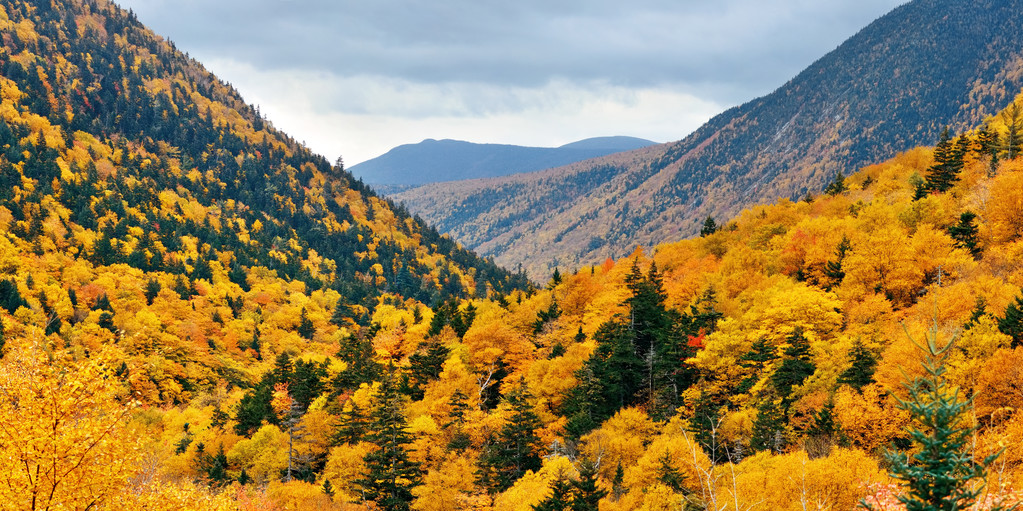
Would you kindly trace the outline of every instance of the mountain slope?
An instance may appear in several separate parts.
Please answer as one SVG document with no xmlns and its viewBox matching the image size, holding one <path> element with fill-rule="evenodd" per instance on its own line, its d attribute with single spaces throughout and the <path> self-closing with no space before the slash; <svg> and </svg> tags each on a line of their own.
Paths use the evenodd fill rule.
<svg viewBox="0 0 1023 511">
<path fill-rule="evenodd" d="M 347 170 L 370 185 L 396 185 L 411 186 L 437 182 L 501 176 L 523 172 L 530 172 L 564 165 L 604 155 L 654 145 L 651 141 L 630 137 L 597 137 L 568 144 L 555 148 L 530 147 L 496 144 L 481 144 L 452 140 L 425 140 L 419 143 L 399 146 L 381 156 L 353 166 Z"/>
<path fill-rule="evenodd" d="M 505 265 L 525 264 L 534 276 L 545 275 L 553 265 L 574 266 L 628 253 L 636 246 L 692 235 L 708 215 L 724 221 L 745 206 L 819 191 L 840 171 L 848 174 L 863 165 L 918 145 L 933 143 L 946 124 L 956 131 L 973 127 L 1006 104 L 1023 85 L 1023 6 L 1022 2 L 915 0 L 875 21 L 771 94 L 726 111 L 679 142 L 624 155 L 538 174 L 424 187 L 394 197 L 460 241 Z M 615 172 L 598 171 L 609 165 L 618 167 Z"/>
</svg>

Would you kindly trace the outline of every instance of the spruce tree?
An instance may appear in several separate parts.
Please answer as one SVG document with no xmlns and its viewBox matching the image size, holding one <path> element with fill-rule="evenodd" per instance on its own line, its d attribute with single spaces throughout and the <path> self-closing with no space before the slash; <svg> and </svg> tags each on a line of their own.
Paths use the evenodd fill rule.
<svg viewBox="0 0 1023 511">
<path fill-rule="evenodd" d="M 877 363 L 877 357 L 857 338 L 854 342 L 849 354 L 851 361 L 851 366 L 839 376 L 838 384 L 847 384 L 858 390 L 874 381 L 873 376 Z"/>
<path fill-rule="evenodd" d="M 412 441 L 412 436 L 407 430 L 407 423 L 403 409 L 403 403 L 392 375 L 388 375 L 381 384 L 380 395 L 370 417 L 370 429 L 364 440 L 376 445 L 377 449 L 367 454 L 364 459 L 367 472 L 365 477 L 354 481 L 361 489 L 366 499 L 375 502 L 379 509 L 390 511 L 408 511 L 414 497 L 410 490 L 421 484 L 422 471 L 417 463 L 410 460 L 406 448 Z"/>
<path fill-rule="evenodd" d="M 597 480 L 597 474 L 598 472 L 596 464 L 586 458 L 580 461 L 578 466 L 579 478 L 572 482 L 572 501 L 570 507 L 571 511 L 599 511 L 599 501 L 607 495 L 607 491 L 598 487 Z"/>
<path fill-rule="evenodd" d="M 845 183 L 845 177 L 840 170 L 832 182 L 825 188 L 824 193 L 833 196 L 840 194 L 848 189 Z"/>
<path fill-rule="evenodd" d="M 954 240 L 956 246 L 968 250 L 974 258 L 979 257 L 982 251 L 979 245 L 978 228 L 975 222 L 977 215 L 970 211 L 966 211 L 961 214 L 958 224 L 948 227 L 949 236 Z"/>
<path fill-rule="evenodd" d="M 962 399 L 957 389 L 947 384 L 944 364 L 953 350 L 955 338 L 943 346 L 938 346 L 937 333 L 938 329 L 935 323 L 923 345 L 910 338 L 925 354 L 923 365 L 925 373 L 906 385 L 909 395 L 908 399 L 899 401 L 900 407 L 911 414 L 910 438 L 915 447 L 912 454 L 891 451 L 887 456 L 894 477 L 905 483 L 905 493 L 897 498 L 910 511 L 955 511 L 969 508 L 981 494 L 987 467 L 999 456 L 999 452 L 980 460 L 975 459 L 972 454 L 971 443 L 976 427 L 969 424 L 968 413 L 972 405 L 972 399 Z M 990 509 L 1003 509 L 998 505 Z"/>
<path fill-rule="evenodd" d="M 1015 302 L 1008 305 L 1002 318 L 998 319 L 998 327 L 1001 332 L 1012 338 L 1011 347 L 1014 348 L 1023 344 L 1023 295 L 1016 298 Z"/>
<path fill-rule="evenodd" d="M 301 310 L 297 332 L 300 336 L 311 341 L 315 332 L 315 328 L 311 320 L 308 318 L 306 309 L 303 307 Z"/>
<path fill-rule="evenodd" d="M 531 506 L 534 511 L 570 511 L 572 484 L 562 472 L 551 484 L 549 489 L 550 493 L 544 500 L 537 504 Z"/>
<path fill-rule="evenodd" d="M 798 329 L 786 339 L 789 345 L 783 353 L 784 357 L 781 364 L 772 376 L 771 380 L 786 406 L 791 402 L 790 395 L 793 387 L 799 385 L 817 369 L 810 359 L 810 348 L 809 343 L 802 331 Z"/>
<path fill-rule="evenodd" d="M 533 412 L 530 402 L 532 396 L 524 384 L 507 396 L 507 401 L 511 409 L 511 416 L 502 428 L 499 434 L 487 448 L 480 458 L 481 467 L 479 473 L 481 481 L 496 492 L 504 491 L 528 471 L 535 471 L 541 468 L 540 452 L 542 445 L 535 431 L 543 426 L 538 416 Z"/>
<path fill-rule="evenodd" d="M 700 231 L 700 236 L 705 237 L 710 235 L 714 233 L 718 230 L 718 226 L 713 217 L 709 216 L 705 219 Z"/>
<path fill-rule="evenodd" d="M 934 164 L 927 170 L 927 189 L 931 191 L 944 192 L 951 188 L 959 178 L 958 174 L 964 166 L 964 160 L 965 146 L 961 143 L 952 143 L 948 129 L 946 126 L 941 135 L 939 141 L 934 150 Z"/>
</svg>

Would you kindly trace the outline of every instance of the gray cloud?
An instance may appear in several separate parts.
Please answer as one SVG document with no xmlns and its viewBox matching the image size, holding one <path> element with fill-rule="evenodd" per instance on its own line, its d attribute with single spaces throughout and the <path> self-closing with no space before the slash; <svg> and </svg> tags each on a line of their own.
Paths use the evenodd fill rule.
<svg viewBox="0 0 1023 511">
<path fill-rule="evenodd" d="M 866 24 L 899 4 L 900 0 L 787 0 L 649 1 L 627 2 L 603 0 L 524 0 L 496 2 L 481 0 L 424 1 L 420 0 L 126 0 L 119 3 L 136 11 L 141 20 L 199 57 L 214 56 L 251 64 L 261 70 L 305 69 L 345 76 L 371 75 L 431 84 L 464 82 L 536 88 L 557 79 L 580 83 L 593 82 L 632 87 L 674 87 L 718 102 L 737 103 L 772 90 Z"/>
</svg>

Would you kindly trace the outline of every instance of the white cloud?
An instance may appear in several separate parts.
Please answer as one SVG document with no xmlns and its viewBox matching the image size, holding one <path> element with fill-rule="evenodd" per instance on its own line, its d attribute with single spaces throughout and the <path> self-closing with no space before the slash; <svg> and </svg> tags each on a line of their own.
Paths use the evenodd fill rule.
<svg viewBox="0 0 1023 511">
<path fill-rule="evenodd" d="M 206 66 L 235 86 L 279 128 L 303 141 L 330 160 L 342 154 L 348 166 L 377 156 L 398 145 L 418 142 L 427 138 L 447 138 L 484 143 L 502 143 L 539 146 L 554 146 L 593 136 L 630 135 L 662 142 L 680 139 L 725 107 L 669 88 L 630 88 L 599 83 L 578 84 L 559 79 L 539 87 L 500 87 L 490 84 L 468 83 L 427 84 L 378 76 L 339 77 L 330 73 L 303 71 L 261 71 L 248 64 L 209 58 Z"/>
</svg>

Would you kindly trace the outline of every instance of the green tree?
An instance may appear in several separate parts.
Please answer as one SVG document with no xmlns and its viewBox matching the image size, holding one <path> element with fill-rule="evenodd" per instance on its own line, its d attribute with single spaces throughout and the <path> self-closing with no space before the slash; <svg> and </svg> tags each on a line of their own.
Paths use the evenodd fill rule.
<svg viewBox="0 0 1023 511">
<path fill-rule="evenodd" d="M 306 309 L 303 307 L 300 314 L 299 324 L 296 332 L 302 337 L 311 341 L 315 332 L 315 328 L 311 320 L 308 318 Z"/>
<path fill-rule="evenodd" d="M 786 406 L 791 403 L 790 396 L 793 387 L 799 385 L 816 370 L 816 366 L 810 361 L 810 348 L 809 343 L 801 329 L 797 329 L 786 339 L 788 346 L 783 353 L 783 358 L 781 364 L 771 377 L 771 381 Z"/>
<path fill-rule="evenodd" d="M 874 381 L 873 376 L 877 363 L 877 357 L 857 338 L 854 342 L 849 354 L 851 361 L 851 366 L 839 376 L 838 384 L 847 384 L 856 389 L 861 389 Z"/>
<path fill-rule="evenodd" d="M 936 322 L 927 338 L 926 344 L 921 344 L 910 338 L 926 354 L 923 362 L 924 374 L 905 385 L 909 393 L 908 399 L 899 401 L 900 407 L 911 414 L 910 438 L 915 447 L 910 454 L 890 451 L 887 455 L 893 477 L 905 482 L 905 493 L 897 498 L 906 506 L 907 511 L 955 511 L 969 508 L 981 494 L 987 468 L 1002 452 L 997 453 L 981 460 L 974 459 L 970 447 L 975 428 L 970 426 L 967 412 L 971 409 L 973 399 L 961 399 L 957 388 L 950 387 L 945 378 L 945 363 L 955 344 L 955 336 L 945 346 L 939 346 L 937 336 L 938 328 Z M 1003 509 L 998 505 L 991 509 Z"/>
<path fill-rule="evenodd" d="M 572 481 L 572 501 L 570 507 L 571 511 L 599 511 L 599 501 L 608 494 L 607 490 L 598 487 L 597 480 L 598 466 L 588 459 L 584 459 L 579 462 L 578 468 L 579 476 L 577 480 Z"/>
<path fill-rule="evenodd" d="M 974 258 L 979 257 L 982 251 L 978 244 L 978 228 L 975 222 L 977 215 L 970 211 L 966 211 L 961 214 L 958 224 L 948 227 L 949 234 L 955 241 L 955 246 L 968 250 Z"/>
<path fill-rule="evenodd" d="M 750 442 L 751 447 L 757 451 L 769 450 L 778 453 L 784 444 L 784 430 L 787 422 L 782 404 L 774 399 L 769 397 L 759 406 L 757 416 L 752 427 L 752 432 Z"/>
<path fill-rule="evenodd" d="M 825 193 L 831 196 L 834 196 L 842 193 L 848 189 L 845 183 L 845 177 L 843 173 L 839 171 L 832 182 L 825 188 L 824 193 Z"/>
<path fill-rule="evenodd" d="M 507 401 L 511 409 L 511 415 L 497 436 L 486 449 L 480 458 L 480 469 L 478 474 L 482 483 L 493 491 L 500 492 L 505 490 L 529 470 L 535 471 L 541 468 L 540 452 L 542 448 L 541 442 L 535 431 L 542 427 L 540 419 L 533 411 L 530 403 L 532 396 L 523 383 L 519 388 L 508 394 Z"/>
<path fill-rule="evenodd" d="M 392 374 L 386 377 L 381 385 L 378 401 L 370 416 L 370 428 L 365 440 L 377 446 L 377 449 L 367 454 L 364 459 L 367 472 L 365 477 L 354 481 L 362 490 L 365 498 L 376 503 L 378 508 L 388 511 L 408 511 L 414 497 L 410 490 L 421 484 L 422 472 L 418 463 L 411 461 L 408 456 L 407 447 L 412 441 L 412 436 L 407 430 L 407 421 L 404 415 L 402 398 Z"/>
<path fill-rule="evenodd" d="M 1009 304 L 1006 309 L 1003 317 L 998 320 L 998 327 L 1001 332 L 1013 338 L 1010 346 L 1014 348 L 1023 344 L 1023 296 L 1018 296 L 1014 302 Z"/>
<path fill-rule="evenodd" d="M 718 226 L 712 216 L 708 216 L 705 220 L 701 228 L 700 233 L 700 237 L 705 237 L 714 233 L 718 230 Z"/>
<path fill-rule="evenodd" d="M 550 494 L 544 500 L 537 504 L 531 506 L 534 511 L 566 511 L 570 510 L 571 500 L 572 484 L 564 474 L 560 473 L 557 478 L 550 484 Z"/>
<path fill-rule="evenodd" d="M 927 189 L 931 191 L 944 192 L 951 188 L 959 178 L 958 174 L 963 167 L 963 160 L 965 149 L 961 144 L 952 143 L 947 126 L 941 134 L 939 141 L 934 150 L 934 163 L 927 169 Z"/>
</svg>

